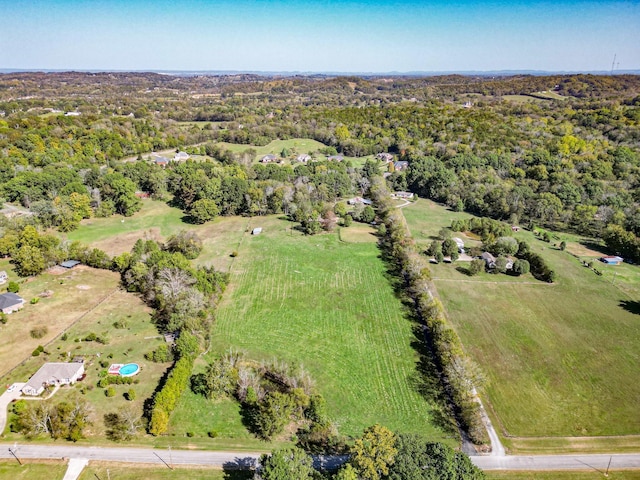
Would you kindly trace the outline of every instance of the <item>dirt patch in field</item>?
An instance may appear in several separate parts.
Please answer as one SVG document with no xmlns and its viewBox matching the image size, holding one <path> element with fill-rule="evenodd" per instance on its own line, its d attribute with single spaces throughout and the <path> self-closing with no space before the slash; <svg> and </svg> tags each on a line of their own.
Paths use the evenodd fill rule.
<svg viewBox="0 0 640 480">
<path fill-rule="evenodd" d="M 76 288 L 80 290 L 88 290 L 92 287 L 88 285 L 77 285 Z"/>
<path fill-rule="evenodd" d="M 603 253 L 588 247 L 580 243 L 568 243 L 566 249 L 571 253 L 580 257 L 602 257 Z"/>
<path fill-rule="evenodd" d="M 349 243 L 374 243 L 377 241 L 376 230 L 368 225 L 358 225 L 340 229 L 339 236 L 341 241 Z"/>
<path fill-rule="evenodd" d="M 52 275 L 61 275 L 66 273 L 69 271 L 65 268 L 60 266 L 56 266 L 49 268 L 47 272 L 48 273 Z"/>
<path fill-rule="evenodd" d="M 130 251 L 135 243 L 138 239 L 153 240 L 161 242 L 163 239 L 159 228 L 155 227 L 154 228 L 130 232 L 117 235 L 100 241 L 92 242 L 92 246 L 100 249 L 111 256 L 115 256 Z"/>
</svg>

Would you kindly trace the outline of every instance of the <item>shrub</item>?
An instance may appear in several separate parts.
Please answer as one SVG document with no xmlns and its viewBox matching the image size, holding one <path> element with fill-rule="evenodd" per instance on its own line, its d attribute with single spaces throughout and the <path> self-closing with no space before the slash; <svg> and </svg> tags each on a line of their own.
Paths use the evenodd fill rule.
<svg viewBox="0 0 640 480">
<path fill-rule="evenodd" d="M 7 288 L 7 291 L 13 293 L 18 293 L 20 289 L 20 287 L 18 283 L 14 281 L 10 281 Z"/>
<path fill-rule="evenodd" d="M 211 438 L 217 438 L 219 434 L 218 433 L 218 432 L 214 430 L 210 430 L 212 431 L 207 432 L 208 437 Z"/>
<path fill-rule="evenodd" d="M 116 395 L 116 391 L 114 387 L 110 386 L 105 390 L 105 395 L 108 397 L 113 397 Z"/>
<path fill-rule="evenodd" d="M 30 332 L 31 337 L 35 339 L 39 339 L 44 337 L 48 332 L 48 328 L 45 326 L 40 326 L 33 328 Z"/>
<path fill-rule="evenodd" d="M 234 251 L 231 252 L 230 256 L 234 258 L 238 256 L 238 252 L 234 250 Z"/>
<path fill-rule="evenodd" d="M 194 435 L 194 432 L 188 431 L 190 432 L 186 432 L 186 436 L 190 438 L 194 437 L 195 433 Z"/>
<path fill-rule="evenodd" d="M 113 327 L 117 329 L 124 329 L 128 327 L 128 322 L 127 324 L 126 320 L 118 320 L 113 323 Z"/>
<path fill-rule="evenodd" d="M 132 401 L 135 400 L 136 396 L 136 393 L 134 389 L 130 389 L 125 393 L 125 397 L 128 401 Z"/>
<path fill-rule="evenodd" d="M 8 315 L 2 312 L 0 312 L 0 323 L 2 324 L 6 324 L 8 320 Z"/>
<path fill-rule="evenodd" d="M 347 214 L 343 219 L 343 225 L 344 227 L 348 227 L 352 225 L 353 221 L 353 217 L 351 215 Z"/>
<path fill-rule="evenodd" d="M 97 335 L 93 332 L 87 335 L 87 336 L 83 338 L 83 341 L 88 341 L 86 342 L 92 341 L 96 341 L 97 337 Z"/>
<path fill-rule="evenodd" d="M 146 359 L 156 363 L 164 363 L 169 362 L 173 360 L 173 355 L 170 349 L 167 344 L 160 345 L 154 350 L 145 354 Z"/>
<path fill-rule="evenodd" d="M 35 297 L 30 300 L 30 304 L 32 304 L 33 305 L 38 303 L 40 299 L 37 297 Z"/>
<path fill-rule="evenodd" d="M 61 337 L 62 342 L 63 341 L 66 341 L 68 338 L 68 333 L 65 332 Z"/>
</svg>

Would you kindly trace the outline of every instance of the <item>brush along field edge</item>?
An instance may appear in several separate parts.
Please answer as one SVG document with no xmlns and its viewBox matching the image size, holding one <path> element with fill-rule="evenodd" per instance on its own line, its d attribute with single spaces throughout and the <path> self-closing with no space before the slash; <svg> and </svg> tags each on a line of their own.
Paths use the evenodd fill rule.
<svg viewBox="0 0 640 480">
<path fill-rule="evenodd" d="M 505 454 L 494 431 L 490 439 L 484 421 L 487 417 L 477 395 L 473 373 L 476 369 L 463 350 L 461 342 L 456 332 L 449 324 L 441 304 L 430 292 L 430 272 L 424 259 L 414 251 L 412 239 L 401 211 L 393 207 L 390 201 L 390 194 L 382 178 L 377 177 L 373 182 L 371 189 L 372 197 L 386 228 L 386 232 L 381 245 L 388 255 L 396 273 L 404 282 L 407 294 L 414 303 L 415 312 L 425 328 L 424 334 L 425 340 L 434 356 L 443 382 L 458 423 L 463 433 L 463 440 L 467 438 L 472 442 L 486 450 L 490 441 L 497 442 L 494 448 L 495 454 Z"/>
</svg>

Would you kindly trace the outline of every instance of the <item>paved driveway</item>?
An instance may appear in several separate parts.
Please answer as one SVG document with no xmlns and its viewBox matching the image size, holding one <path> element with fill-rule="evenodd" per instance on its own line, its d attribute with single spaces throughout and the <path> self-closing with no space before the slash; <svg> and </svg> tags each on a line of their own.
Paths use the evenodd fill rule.
<svg viewBox="0 0 640 480">
<path fill-rule="evenodd" d="M 25 383 L 16 383 L 14 389 L 11 393 L 3 387 L 4 393 L 0 397 L 0 435 L 3 433 L 6 426 L 7 414 L 7 408 L 10 403 L 21 396 L 21 390 L 25 385 Z"/>
</svg>

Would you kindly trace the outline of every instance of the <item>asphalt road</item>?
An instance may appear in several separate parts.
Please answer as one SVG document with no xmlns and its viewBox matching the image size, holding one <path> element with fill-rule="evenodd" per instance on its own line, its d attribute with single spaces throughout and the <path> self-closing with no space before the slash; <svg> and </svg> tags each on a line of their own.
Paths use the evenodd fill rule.
<svg viewBox="0 0 640 480">
<path fill-rule="evenodd" d="M 0 458 L 13 458 L 10 449 L 21 459 L 83 458 L 88 460 L 165 465 L 198 465 L 231 468 L 244 468 L 253 466 L 260 455 L 259 453 L 174 450 L 114 447 L 88 447 L 65 445 L 46 446 L 42 445 L 14 445 L 0 443 Z M 608 455 L 600 454 L 576 455 L 502 456 L 471 456 L 473 463 L 485 470 L 592 470 L 604 473 L 609 465 L 610 470 L 640 468 L 640 454 L 618 454 Z M 333 456 L 331 457 L 315 457 L 315 465 L 333 469 L 347 460 L 345 456 Z"/>
</svg>

